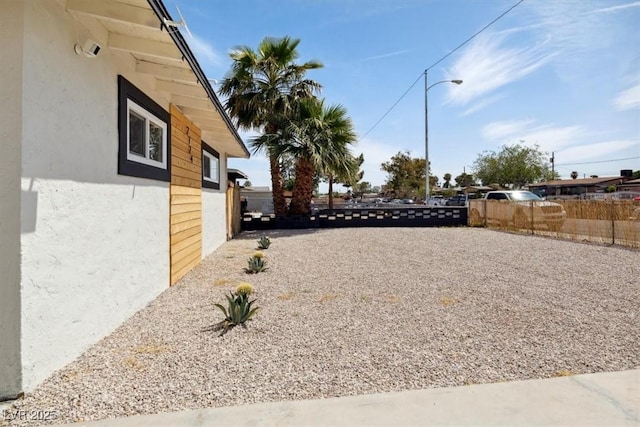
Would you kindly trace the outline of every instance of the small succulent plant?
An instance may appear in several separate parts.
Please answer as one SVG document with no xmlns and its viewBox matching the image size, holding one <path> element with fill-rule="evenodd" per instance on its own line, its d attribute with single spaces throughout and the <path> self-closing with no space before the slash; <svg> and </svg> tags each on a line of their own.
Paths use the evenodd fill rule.
<svg viewBox="0 0 640 427">
<path fill-rule="evenodd" d="M 267 263 L 263 253 L 259 251 L 256 251 L 253 256 L 248 259 L 248 267 L 244 270 L 249 274 L 256 274 L 264 271 L 267 269 L 266 264 Z"/>
<path fill-rule="evenodd" d="M 269 237 L 267 236 L 263 236 L 257 241 L 258 243 L 258 248 L 261 249 L 268 249 L 271 243 L 271 241 Z"/>
<path fill-rule="evenodd" d="M 252 316 L 258 311 L 259 307 L 251 307 L 255 300 L 249 300 L 249 296 L 254 292 L 253 286 L 248 283 L 244 282 L 239 284 L 235 291 L 226 296 L 228 304 L 228 307 L 218 304 L 213 304 L 224 314 L 225 319 L 216 325 L 216 329 L 222 329 L 222 335 L 232 328 L 238 325 L 246 327 L 245 322 L 251 320 Z"/>
</svg>

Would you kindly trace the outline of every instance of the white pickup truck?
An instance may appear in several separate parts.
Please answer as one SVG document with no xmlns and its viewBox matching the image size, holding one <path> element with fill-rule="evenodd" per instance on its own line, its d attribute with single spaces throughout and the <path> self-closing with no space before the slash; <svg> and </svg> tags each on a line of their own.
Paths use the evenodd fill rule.
<svg viewBox="0 0 640 427">
<path fill-rule="evenodd" d="M 483 199 L 474 200 L 470 202 L 469 220 L 471 225 L 478 225 L 487 224 L 497 224 L 502 227 L 507 227 L 512 224 L 517 229 L 529 229 L 532 225 L 536 228 L 544 227 L 552 231 L 559 231 L 565 222 L 566 212 L 561 204 L 543 200 L 529 191 L 508 191 L 489 191 Z"/>
</svg>

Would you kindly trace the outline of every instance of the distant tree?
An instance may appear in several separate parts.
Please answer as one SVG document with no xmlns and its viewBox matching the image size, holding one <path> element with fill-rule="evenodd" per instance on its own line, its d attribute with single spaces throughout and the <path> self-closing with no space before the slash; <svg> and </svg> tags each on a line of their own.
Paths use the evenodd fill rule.
<svg viewBox="0 0 640 427">
<path fill-rule="evenodd" d="M 596 175 L 590 175 L 590 178 L 597 178 L 600 176 Z"/>
<path fill-rule="evenodd" d="M 374 193 L 379 194 L 381 191 L 381 187 L 379 186 L 373 186 L 371 190 Z"/>
<path fill-rule="evenodd" d="M 610 193 L 615 192 L 617 188 L 616 187 L 615 185 L 610 185 L 606 188 L 605 192 Z"/>
<path fill-rule="evenodd" d="M 547 181 L 560 180 L 561 178 L 560 173 L 556 171 L 549 170 L 546 176 L 545 175 L 545 180 Z"/>
<path fill-rule="evenodd" d="M 446 190 L 442 190 L 440 194 L 444 197 L 446 198 L 450 198 L 456 195 L 457 193 L 458 192 L 454 189 L 444 189 Z"/>
<path fill-rule="evenodd" d="M 455 176 L 456 185 L 459 187 L 467 187 L 471 186 L 476 185 L 474 177 L 472 174 L 468 174 L 464 172 L 456 177 Z"/>
<path fill-rule="evenodd" d="M 410 197 L 414 198 L 419 195 L 423 194 L 425 190 L 426 162 L 424 158 L 412 158 L 409 151 L 399 152 L 391 158 L 388 162 L 382 163 L 381 170 L 387 173 L 386 192 L 394 194 L 397 197 Z M 429 177 L 436 180 L 437 183 L 437 177 Z"/>
<path fill-rule="evenodd" d="M 371 192 L 371 185 L 369 182 L 363 181 L 354 185 L 352 193 L 354 198 L 358 198 L 359 197 L 361 201 L 363 196 L 363 195 L 367 193 Z"/>
<path fill-rule="evenodd" d="M 477 176 L 482 182 L 485 185 L 496 183 L 504 187 L 519 188 L 526 184 L 538 182 L 547 178 L 550 174 L 550 169 L 547 162 L 548 154 L 541 151 L 537 145 L 530 147 L 519 144 L 508 146 L 504 145 L 498 153 L 491 151 L 480 154 L 474 163 L 474 170 Z"/>
<path fill-rule="evenodd" d="M 333 183 L 339 183 L 348 188 L 355 186 L 364 176 L 364 172 L 360 170 L 360 168 L 364 161 L 364 156 L 361 154 L 356 157 L 351 155 L 347 160 L 347 162 L 340 168 L 327 169 L 326 174 L 329 185 L 329 208 L 333 210 L 333 206 L 334 199 L 332 195 Z"/>
<path fill-rule="evenodd" d="M 576 179 L 578 178 L 578 172 L 576 171 L 572 171 L 570 177 L 571 175 L 571 178 L 575 180 Z"/>
<path fill-rule="evenodd" d="M 640 179 L 640 170 L 635 170 L 637 171 L 634 171 L 632 175 L 632 179 Z"/>
<path fill-rule="evenodd" d="M 245 181 L 243 186 L 246 188 L 250 188 L 252 185 L 251 181 L 247 180 Z"/>
<path fill-rule="evenodd" d="M 451 174 L 449 173 L 445 173 L 443 177 L 444 181 L 443 188 L 450 188 L 450 182 L 452 178 Z"/>
</svg>

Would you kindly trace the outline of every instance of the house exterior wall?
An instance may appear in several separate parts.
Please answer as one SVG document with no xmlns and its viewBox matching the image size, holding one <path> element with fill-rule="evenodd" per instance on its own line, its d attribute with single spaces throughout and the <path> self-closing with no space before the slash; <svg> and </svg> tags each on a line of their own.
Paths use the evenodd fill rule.
<svg viewBox="0 0 640 427">
<path fill-rule="evenodd" d="M 75 22 L 59 2 L 52 0 L 24 0 L 24 7 L 23 44 L 22 160 L 21 316 L 22 390 L 29 391 L 55 370 L 67 364 L 149 302 L 169 286 L 169 183 L 118 175 L 118 98 L 117 75 L 122 74 L 168 111 L 169 103 L 153 90 L 149 81 L 133 72 L 134 65 L 132 56 L 104 49 L 95 59 L 76 55 L 73 48 L 78 32 Z"/>
<path fill-rule="evenodd" d="M 23 35 L 23 16 L 24 6 L 22 2 L 3 2 L 0 17 L 0 42 L 3 47 L 3 59 L 0 63 L 0 108 L 0 137 L 2 152 L 0 156 L 0 384 L 0 401 L 15 397 L 21 391 L 20 322 L 20 208 L 21 201 L 20 184 L 22 123 L 22 112 L 23 60 L 22 55 Z"/>
<path fill-rule="evenodd" d="M 202 254 L 203 258 L 210 254 L 226 240 L 226 177 L 227 173 L 226 168 L 226 159 L 222 153 L 220 155 L 220 169 L 219 173 L 220 179 L 220 190 L 216 190 L 203 188 L 202 195 L 203 228 L 202 241 Z"/>
</svg>

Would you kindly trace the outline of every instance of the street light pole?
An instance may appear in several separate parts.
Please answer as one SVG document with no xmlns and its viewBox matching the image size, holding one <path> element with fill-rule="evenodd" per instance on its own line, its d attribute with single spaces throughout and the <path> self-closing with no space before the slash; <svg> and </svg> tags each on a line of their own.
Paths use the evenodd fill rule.
<svg viewBox="0 0 640 427">
<path fill-rule="evenodd" d="M 425 97 L 425 154 L 426 166 L 425 165 L 426 172 L 426 191 L 425 204 L 428 204 L 430 190 L 429 169 L 430 171 L 429 158 L 429 149 L 428 126 L 428 98 L 427 96 L 428 90 L 437 85 L 443 83 L 453 83 L 459 85 L 463 83 L 463 80 L 456 79 L 452 80 L 446 80 L 440 81 L 428 86 L 428 70 L 425 70 L 424 75 Z"/>
</svg>

